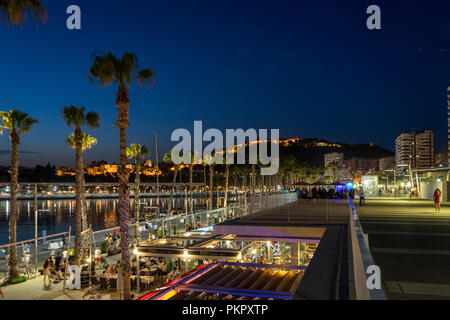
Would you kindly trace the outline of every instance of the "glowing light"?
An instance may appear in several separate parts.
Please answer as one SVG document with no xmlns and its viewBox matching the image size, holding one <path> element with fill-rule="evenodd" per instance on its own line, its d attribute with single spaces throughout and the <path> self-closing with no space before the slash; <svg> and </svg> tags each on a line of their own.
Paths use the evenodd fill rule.
<svg viewBox="0 0 450 320">
<path fill-rule="evenodd" d="M 250 252 L 254 255 L 257 253 L 256 249 L 254 249 Z"/>
<path fill-rule="evenodd" d="M 138 255 L 139 252 L 138 251 L 136 247 L 133 251 L 134 254 L 137 255 Z"/>
<path fill-rule="evenodd" d="M 237 257 L 238 260 L 242 260 L 242 255 L 240 251 Z"/>
<path fill-rule="evenodd" d="M 188 256 L 188 252 L 185 248 L 183 252 L 183 256 L 186 260 Z"/>
</svg>

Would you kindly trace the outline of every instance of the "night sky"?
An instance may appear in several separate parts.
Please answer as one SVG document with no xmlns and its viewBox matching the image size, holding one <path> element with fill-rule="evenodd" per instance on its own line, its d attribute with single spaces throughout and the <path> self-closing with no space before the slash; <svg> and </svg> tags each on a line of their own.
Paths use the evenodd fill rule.
<svg viewBox="0 0 450 320">
<path fill-rule="evenodd" d="M 0 24 L 0 110 L 7 110 L 14 107 L 30 114 L 40 122 L 31 132 L 22 137 L 21 165 L 51 164 L 74 166 L 74 153 L 63 141 L 73 130 L 63 122 L 60 111 L 64 105 L 76 104 L 98 112 L 102 119 L 101 128 L 88 132 L 99 140 L 99 145 L 84 153 L 86 163 L 96 160 L 118 161 L 118 128 L 113 126 L 117 113 L 114 103 L 117 85 L 100 89 L 88 83 L 87 74 L 93 52 L 112 52 L 118 56 L 128 51 L 137 54 L 141 67 L 153 68 L 158 76 L 158 83 L 149 91 L 133 85 L 130 90 L 131 107 L 128 141 L 148 145 L 154 158 L 154 132 L 158 131 L 161 155 L 170 149 L 170 133 L 177 128 L 193 129 L 193 120 L 203 120 L 205 129 L 210 128 L 279 128 L 282 137 L 317 137 L 347 143 L 375 143 L 393 151 L 395 138 L 403 131 L 413 129 L 430 129 L 436 132 L 437 149 L 445 149 L 447 130 L 446 90 L 450 83 L 450 1 L 365 1 L 361 0 L 317 1 L 182 0 L 122 1 L 100 0 L 41 0 L 48 9 L 49 21 L 37 28 L 31 18 L 23 29 Z M 82 12 L 82 31 L 71 31 L 66 28 L 66 8 L 72 4 L 80 5 Z M 372 4 L 380 5 L 382 12 L 382 30 L 371 31 L 366 28 L 366 8 Z M 6 134 L 0 137 L 0 165 L 9 165 L 9 139 Z"/>
</svg>

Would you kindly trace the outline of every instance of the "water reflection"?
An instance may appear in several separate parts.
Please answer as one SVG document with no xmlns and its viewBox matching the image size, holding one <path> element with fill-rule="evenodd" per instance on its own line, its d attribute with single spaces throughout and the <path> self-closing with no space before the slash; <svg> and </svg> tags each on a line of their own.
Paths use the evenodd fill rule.
<svg viewBox="0 0 450 320">
<path fill-rule="evenodd" d="M 44 229 L 47 234 L 58 233 L 68 231 L 69 227 L 75 228 L 75 200 L 45 200 L 37 202 L 39 210 L 51 210 L 48 212 L 39 212 L 38 217 L 38 232 L 41 236 Z M 89 199 L 87 203 L 86 209 L 88 213 L 88 220 L 93 229 L 96 230 L 118 226 L 119 222 L 118 216 L 116 211 L 118 207 L 118 199 Z M 34 201 L 30 200 L 18 201 L 19 205 L 19 216 L 17 232 L 17 237 L 18 241 L 26 240 L 34 238 Z M 0 244 L 8 243 L 8 222 L 10 211 L 10 201 L 0 201 Z M 140 199 L 141 203 L 146 202 L 141 208 L 141 214 L 149 213 L 149 208 L 145 209 L 144 207 L 157 206 L 157 198 Z M 185 198 L 175 198 L 172 208 L 184 209 Z M 196 206 L 206 206 L 206 200 L 199 198 L 194 200 Z M 130 198 L 130 216 L 133 217 L 135 204 L 134 198 Z M 161 207 L 167 208 L 168 199 L 160 199 Z"/>
</svg>

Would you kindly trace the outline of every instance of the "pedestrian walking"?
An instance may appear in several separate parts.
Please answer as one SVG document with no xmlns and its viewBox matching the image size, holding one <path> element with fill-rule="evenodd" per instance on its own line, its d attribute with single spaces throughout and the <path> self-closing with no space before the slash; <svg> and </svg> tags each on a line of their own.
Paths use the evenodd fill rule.
<svg viewBox="0 0 450 320">
<path fill-rule="evenodd" d="M 442 194 L 440 190 L 438 189 L 436 189 L 433 196 L 434 202 L 436 213 L 440 213 L 440 208 L 441 196 Z"/>
</svg>

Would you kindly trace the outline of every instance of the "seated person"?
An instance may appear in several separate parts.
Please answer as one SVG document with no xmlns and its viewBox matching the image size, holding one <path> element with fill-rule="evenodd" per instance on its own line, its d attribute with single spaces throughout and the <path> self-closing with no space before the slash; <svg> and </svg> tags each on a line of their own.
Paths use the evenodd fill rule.
<svg viewBox="0 0 450 320">
<path fill-rule="evenodd" d="M 119 260 L 116 265 L 114 269 L 114 274 L 118 274 L 120 270 L 121 265 L 121 261 Z"/>
</svg>

